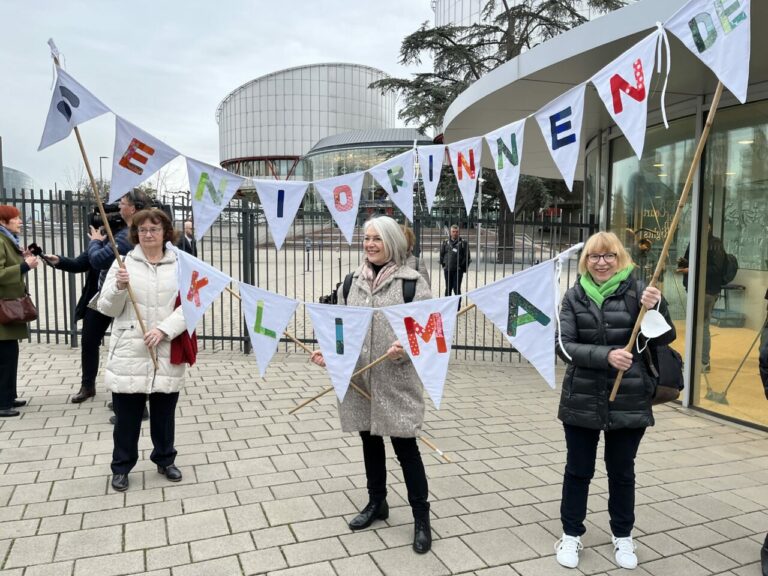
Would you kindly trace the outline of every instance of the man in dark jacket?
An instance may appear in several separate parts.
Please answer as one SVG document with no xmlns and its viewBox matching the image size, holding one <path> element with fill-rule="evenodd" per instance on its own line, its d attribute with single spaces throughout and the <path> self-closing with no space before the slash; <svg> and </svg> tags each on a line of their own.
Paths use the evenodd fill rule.
<svg viewBox="0 0 768 576">
<path fill-rule="evenodd" d="M 179 247 L 185 252 L 197 258 L 197 249 L 192 220 L 188 220 L 184 222 L 184 231 L 179 241 Z"/>
<path fill-rule="evenodd" d="M 458 225 L 452 225 L 450 229 L 450 238 L 445 240 L 441 246 L 440 255 L 440 263 L 444 271 L 446 285 L 445 296 L 449 296 L 453 293 L 459 295 L 461 294 L 461 286 L 464 273 L 466 272 L 471 261 L 471 257 L 467 241 L 460 237 Z"/>
</svg>

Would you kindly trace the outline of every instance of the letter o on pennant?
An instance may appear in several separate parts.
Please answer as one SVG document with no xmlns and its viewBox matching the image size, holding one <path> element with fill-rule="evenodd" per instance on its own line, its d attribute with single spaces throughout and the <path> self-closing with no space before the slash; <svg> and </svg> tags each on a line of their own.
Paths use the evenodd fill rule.
<svg viewBox="0 0 768 576">
<path fill-rule="evenodd" d="M 344 212 L 351 210 L 353 207 L 353 197 L 352 190 L 347 184 L 336 186 L 333 191 L 334 203 L 337 210 Z M 342 204 L 342 195 L 344 195 L 344 201 Z"/>
</svg>

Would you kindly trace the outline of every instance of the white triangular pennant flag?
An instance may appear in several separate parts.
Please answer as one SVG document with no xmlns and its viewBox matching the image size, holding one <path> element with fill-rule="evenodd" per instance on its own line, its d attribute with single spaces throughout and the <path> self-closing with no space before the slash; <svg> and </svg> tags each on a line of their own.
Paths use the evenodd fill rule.
<svg viewBox="0 0 768 576">
<path fill-rule="evenodd" d="M 116 115 L 116 131 L 111 183 L 109 202 L 115 202 L 132 189 L 147 179 L 173 159 L 177 157 L 179 153 L 151 135 Z"/>
<path fill-rule="evenodd" d="M 178 259 L 178 281 L 182 310 L 189 335 L 195 330 L 197 324 L 213 301 L 221 294 L 228 284 L 232 283 L 232 278 L 228 276 L 216 268 L 181 250 L 174 246 L 169 242 L 166 247 L 175 251 Z"/>
<path fill-rule="evenodd" d="M 344 399 L 373 315 L 373 308 L 305 303 L 305 307 L 309 312 L 313 328 L 325 361 L 327 369 L 337 396 L 340 401 Z"/>
<path fill-rule="evenodd" d="M 581 147 L 581 132 L 583 116 L 584 98 L 586 84 L 580 84 L 549 103 L 537 112 L 535 116 L 543 135 L 547 146 L 568 188 L 572 190 L 576 167 Z"/>
<path fill-rule="evenodd" d="M 450 160 L 457 182 L 460 191 L 463 198 L 467 214 L 471 211 L 477 186 L 477 182 L 482 170 L 481 158 L 482 148 L 482 137 L 473 137 L 447 145 Z"/>
<path fill-rule="evenodd" d="M 46 122 L 38 151 L 68 137 L 74 127 L 80 125 L 111 110 L 61 68 L 57 66 L 57 80 L 54 88 Z"/>
<path fill-rule="evenodd" d="M 410 357 L 421 380 L 436 408 L 440 407 L 450 355 L 450 351 L 456 324 L 457 307 L 460 296 L 451 296 L 443 298 L 421 301 L 387 307 L 380 309 L 391 325 L 397 337 Z"/>
<path fill-rule="evenodd" d="M 265 216 L 276 248 L 280 250 L 302 202 L 309 183 L 301 181 L 253 180 Z"/>
<path fill-rule="evenodd" d="M 432 210 L 440 180 L 443 163 L 445 155 L 445 145 L 417 146 L 418 162 L 426 199 L 428 210 Z"/>
<path fill-rule="evenodd" d="M 647 108 L 651 87 L 651 80 L 659 35 L 658 30 L 632 47 L 593 76 L 591 80 L 611 117 L 624 134 L 639 159 L 642 157 L 647 123 Z"/>
<path fill-rule="evenodd" d="M 299 303 L 299 302 L 259 288 L 240 282 L 239 288 L 242 304 L 242 310 L 245 318 L 248 331 L 261 376 L 263 378 L 267 368 L 276 351 L 277 347 L 284 332 Z"/>
<path fill-rule="evenodd" d="M 506 198 L 510 210 L 514 211 L 520 172 L 520 162 L 522 158 L 525 119 L 504 126 L 484 136 L 494 159 L 494 167 Z"/>
<path fill-rule="evenodd" d="M 195 238 L 199 241 L 228 204 L 240 186 L 246 179 L 240 176 L 190 158 L 186 158 L 191 197 L 191 204 L 194 223 Z"/>
<path fill-rule="evenodd" d="M 555 282 L 555 260 L 549 260 L 483 287 L 471 291 L 467 294 L 477 306 L 502 332 L 510 343 L 533 365 L 551 388 L 555 389 L 555 348 L 556 300 L 554 288 Z"/>
<path fill-rule="evenodd" d="M 691 0 L 664 23 L 664 27 L 678 37 L 688 49 L 713 71 L 718 78 L 734 95 L 742 104 L 746 101 L 749 76 L 750 50 L 751 35 L 750 0 Z"/>
<path fill-rule="evenodd" d="M 413 187 L 414 155 L 413 150 L 409 150 L 367 170 L 385 190 L 394 204 L 402 211 L 408 221 L 413 222 L 413 202 L 414 194 Z"/>
<path fill-rule="evenodd" d="M 351 244 L 358 213 L 362 186 L 365 172 L 358 172 L 313 182 L 315 189 L 321 197 L 331 213 L 334 220 L 349 244 Z"/>
</svg>

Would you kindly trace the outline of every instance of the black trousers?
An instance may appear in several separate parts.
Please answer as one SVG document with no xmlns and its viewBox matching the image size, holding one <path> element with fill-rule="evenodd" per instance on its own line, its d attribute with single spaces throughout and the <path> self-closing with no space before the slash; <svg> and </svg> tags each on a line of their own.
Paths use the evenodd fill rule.
<svg viewBox="0 0 768 576">
<path fill-rule="evenodd" d="M 608 507 L 611 531 L 615 537 L 629 537 L 634 525 L 635 483 L 634 462 L 645 428 L 604 431 L 605 447 L 604 457 L 608 479 L 609 494 Z M 560 511 L 564 534 L 571 536 L 582 536 L 586 531 L 584 524 L 587 511 L 587 502 L 590 482 L 594 474 L 597 449 L 600 431 L 569 425 L 564 425 L 567 448 L 567 459 L 564 478 Z"/>
<path fill-rule="evenodd" d="M 453 293 L 459 295 L 461 294 L 461 287 L 464 271 L 456 270 L 451 270 L 447 268 L 444 268 L 444 274 L 446 287 L 444 296 L 449 296 Z"/>
<path fill-rule="evenodd" d="M 175 409 L 179 396 L 179 392 L 167 394 L 163 393 L 152 393 L 148 395 L 140 393 L 113 393 L 112 398 L 116 421 L 113 432 L 114 447 L 111 468 L 114 474 L 128 474 L 138 461 L 138 445 L 141 428 L 141 420 L 147 398 L 149 398 L 150 416 L 150 433 L 153 446 L 150 458 L 157 465 L 166 467 L 174 463 L 177 452 L 174 447 L 175 431 Z"/>
<path fill-rule="evenodd" d="M 429 520 L 428 485 L 424 467 L 418 447 L 416 438 L 403 438 L 391 437 L 391 442 L 402 469 L 408 495 L 408 499 L 414 518 Z M 371 501 L 381 502 L 387 497 L 386 478 L 387 474 L 384 442 L 382 436 L 373 436 L 367 431 L 361 431 L 360 435 L 363 443 L 363 451 L 369 497 Z"/>
<path fill-rule="evenodd" d="M 99 348 L 112 320 L 113 319 L 95 310 L 87 309 L 82 322 L 81 355 L 82 376 L 81 377 L 81 386 L 91 390 L 95 390 L 97 377 L 99 368 Z"/>
<path fill-rule="evenodd" d="M 17 397 L 17 383 L 19 352 L 19 341 L 15 340 L 0 340 L 0 409 L 11 409 L 14 401 Z"/>
</svg>

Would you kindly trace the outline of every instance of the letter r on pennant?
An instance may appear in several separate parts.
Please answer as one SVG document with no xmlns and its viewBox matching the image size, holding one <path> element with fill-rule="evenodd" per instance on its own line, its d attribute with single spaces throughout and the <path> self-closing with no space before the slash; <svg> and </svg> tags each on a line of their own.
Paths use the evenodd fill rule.
<svg viewBox="0 0 768 576">
<path fill-rule="evenodd" d="M 195 270 L 192 274 L 189 290 L 187 296 L 187 300 L 194 303 L 197 308 L 201 306 L 200 294 L 199 293 L 200 289 L 209 284 L 208 277 L 200 277 L 199 271 Z"/>
<path fill-rule="evenodd" d="M 133 137 L 126 151 L 120 160 L 119 165 L 139 175 L 143 173 L 143 166 L 155 152 L 153 148 L 149 146 L 137 139 Z"/>
<path fill-rule="evenodd" d="M 422 327 L 413 317 L 405 317 L 404 323 L 408 337 L 409 346 L 413 355 L 417 357 L 420 353 L 418 338 L 421 338 L 425 343 L 429 342 L 434 333 L 438 353 L 447 353 L 447 347 L 443 331 L 442 317 L 440 313 L 435 312 L 430 314 L 426 327 Z"/>
</svg>

